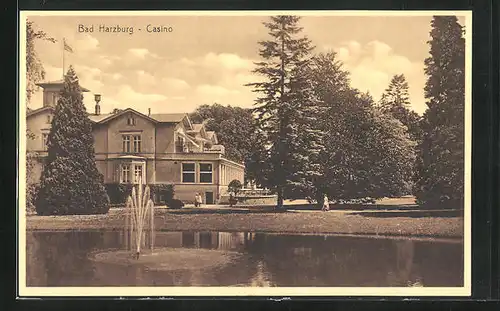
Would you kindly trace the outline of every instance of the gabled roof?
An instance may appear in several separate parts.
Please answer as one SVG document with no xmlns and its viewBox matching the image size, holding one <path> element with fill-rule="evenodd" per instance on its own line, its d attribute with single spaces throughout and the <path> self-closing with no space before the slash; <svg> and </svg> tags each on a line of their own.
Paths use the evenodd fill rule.
<svg viewBox="0 0 500 311">
<path fill-rule="evenodd" d="M 158 122 L 167 123 L 178 123 L 182 121 L 186 116 L 188 114 L 184 113 L 172 113 L 170 114 L 151 114 L 150 117 L 158 121 Z"/>
<path fill-rule="evenodd" d="M 188 128 L 189 131 L 193 128 L 193 124 L 191 122 L 187 113 L 171 113 L 169 114 L 151 114 L 150 117 L 156 120 L 161 123 L 172 123 L 176 124 L 181 122 L 185 122 Z"/>
<path fill-rule="evenodd" d="M 192 129 L 188 131 L 190 133 L 196 135 L 196 134 L 200 134 L 201 137 L 204 137 L 206 133 L 203 122 L 202 124 L 195 123 L 197 124 L 192 124 Z"/>
<path fill-rule="evenodd" d="M 128 109 L 121 110 L 115 113 L 99 114 L 100 115 L 90 114 L 88 116 L 91 121 L 95 123 L 102 124 L 114 119 L 126 113 L 133 113 L 149 120 L 155 123 L 172 123 L 176 124 L 184 121 L 188 126 L 188 130 L 191 131 L 193 127 L 186 113 L 162 114 L 153 114 L 148 116 L 137 111 L 131 108 L 126 108 Z M 30 111 L 27 113 L 27 117 L 37 114 L 41 112 L 49 110 L 53 111 L 54 107 L 49 106 Z"/>
<path fill-rule="evenodd" d="M 191 131 L 196 132 L 202 131 L 200 130 L 202 129 L 204 125 L 202 124 L 195 123 L 197 124 L 192 124 L 193 128 L 194 129 Z"/>
<path fill-rule="evenodd" d="M 41 87 L 44 88 L 51 86 L 56 86 L 63 87 L 65 81 L 62 79 L 58 80 L 45 82 L 36 83 L 36 85 Z M 90 90 L 80 85 L 80 88 L 82 92 L 90 92 Z"/>
<path fill-rule="evenodd" d="M 28 111 L 26 117 L 29 117 L 44 111 L 54 111 L 54 108 L 50 106 L 45 106 L 47 107 L 42 107 L 34 110 Z"/>
<path fill-rule="evenodd" d="M 94 115 L 96 114 L 90 114 L 89 117 L 94 122 L 102 124 L 114 119 L 117 117 L 122 115 L 126 113 L 133 113 L 149 120 L 155 123 L 159 122 L 158 121 L 131 108 L 127 108 L 116 113 L 106 114 Z"/>
<path fill-rule="evenodd" d="M 214 140 L 216 145 L 218 142 L 218 140 L 215 132 L 213 131 L 207 131 L 206 134 L 207 134 L 207 138 L 210 140 Z"/>
<path fill-rule="evenodd" d="M 89 119 L 94 122 L 98 123 L 104 120 L 109 117 L 113 116 L 115 114 L 110 113 L 108 114 L 102 114 L 98 115 L 92 114 L 89 115 Z"/>
</svg>

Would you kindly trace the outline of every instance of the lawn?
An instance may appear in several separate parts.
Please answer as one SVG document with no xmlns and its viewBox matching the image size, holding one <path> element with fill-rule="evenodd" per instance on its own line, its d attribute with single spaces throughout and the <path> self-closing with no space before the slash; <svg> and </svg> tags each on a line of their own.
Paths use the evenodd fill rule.
<svg viewBox="0 0 500 311">
<path fill-rule="evenodd" d="M 155 228 L 159 230 L 178 231 L 243 231 L 266 232 L 299 233 L 321 233 L 383 235 L 390 235 L 424 237 L 462 238 L 464 227 L 463 216 L 432 216 L 407 213 L 391 214 L 382 217 L 376 213 L 371 214 L 368 212 L 362 213 L 351 211 L 332 211 L 328 212 L 295 210 L 283 212 L 265 211 L 250 211 L 186 209 L 180 210 L 172 210 L 161 208 L 156 210 Z M 122 230 L 125 222 L 125 214 L 123 210 L 113 209 L 106 215 L 70 216 L 27 216 L 26 225 L 27 230 L 93 230 L 97 229 L 110 230 Z"/>
</svg>

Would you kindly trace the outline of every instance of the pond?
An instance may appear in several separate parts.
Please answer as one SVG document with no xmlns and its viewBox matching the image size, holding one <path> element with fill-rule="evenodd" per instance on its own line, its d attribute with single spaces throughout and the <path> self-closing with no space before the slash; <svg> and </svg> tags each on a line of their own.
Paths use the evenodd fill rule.
<svg viewBox="0 0 500 311">
<path fill-rule="evenodd" d="M 110 262 L 96 261 L 92 254 L 117 250 L 125 251 L 127 242 L 125 231 L 94 231 L 52 232 L 35 231 L 27 233 L 27 286 L 243 286 L 322 287 L 387 287 L 394 286 L 463 287 L 463 241 L 441 241 L 325 235 L 294 235 L 239 232 L 178 232 L 156 231 L 154 235 L 154 249 L 166 248 L 177 250 L 174 254 L 181 262 L 183 254 L 192 254 L 191 260 L 201 251 L 228 252 L 239 255 L 228 261 L 205 268 L 191 266 L 177 269 L 153 269 L 137 264 L 120 265 Z"/>
</svg>

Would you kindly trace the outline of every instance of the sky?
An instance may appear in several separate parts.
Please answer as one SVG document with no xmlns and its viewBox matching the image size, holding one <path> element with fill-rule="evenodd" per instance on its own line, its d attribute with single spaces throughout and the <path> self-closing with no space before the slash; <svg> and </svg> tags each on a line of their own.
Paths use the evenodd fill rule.
<svg viewBox="0 0 500 311">
<path fill-rule="evenodd" d="M 133 108 L 145 114 L 150 107 L 152 113 L 193 112 L 199 105 L 216 103 L 251 108 L 257 95 L 245 84 L 260 79 L 251 72 L 255 61 L 259 61 L 259 41 L 268 39 L 267 28 L 261 23 L 269 19 L 263 16 L 39 16 L 28 16 L 37 29 L 44 31 L 59 42 L 40 41 L 36 42 L 36 50 L 45 68 L 47 81 L 62 79 L 63 72 L 63 37 L 74 53 L 65 52 L 65 71 L 70 64 L 75 68 L 81 85 L 91 90 L 85 96 L 84 102 L 89 112 L 94 110 L 93 93 L 102 94 L 101 113 L 110 112 L 114 109 Z M 431 16 L 303 16 L 300 22 L 304 35 L 311 39 L 317 53 L 334 51 L 350 73 L 351 85 L 363 91 L 368 91 L 377 102 L 394 74 L 404 74 L 408 82 L 412 109 L 421 115 L 426 109 L 424 91 L 426 77 L 424 73 L 424 59 L 429 56 L 429 36 Z M 134 32 L 113 33 L 99 32 L 100 25 L 109 26 L 134 27 Z M 34 109 L 42 106 L 41 90 L 32 99 L 30 106 Z M 146 30 L 152 27 L 163 26 L 171 31 L 153 33 Z M 93 32 L 82 32 L 83 28 L 93 26 Z M 463 26 L 465 19 L 460 16 L 459 20 Z"/>
</svg>

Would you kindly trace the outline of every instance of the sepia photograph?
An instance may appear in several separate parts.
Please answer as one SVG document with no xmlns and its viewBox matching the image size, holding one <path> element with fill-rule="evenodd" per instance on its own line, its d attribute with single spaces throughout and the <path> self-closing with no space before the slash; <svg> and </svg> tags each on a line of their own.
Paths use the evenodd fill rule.
<svg viewBox="0 0 500 311">
<path fill-rule="evenodd" d="M 19 128 L 18 284 L 20 296 L 469 296 L 471 292 L 471 84 L 471 11 L 115 11 L 20 11 Z"/>
</svg>

